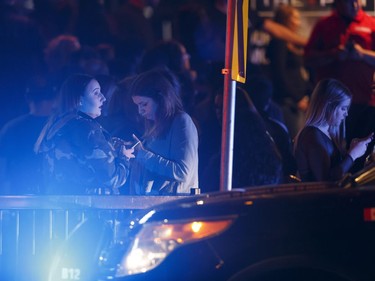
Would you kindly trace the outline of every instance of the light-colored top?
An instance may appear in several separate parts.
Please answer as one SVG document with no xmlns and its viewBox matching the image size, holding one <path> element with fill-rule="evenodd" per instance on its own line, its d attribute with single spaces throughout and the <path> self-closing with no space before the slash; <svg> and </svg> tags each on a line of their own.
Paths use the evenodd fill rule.
<svg viewBox="0 0 375 281">
<path fill-rule="evenodd" d="M 198 135 L 196 127 L 191 118 L 187 113 L 183 113 L 176 116 L 172 122 L 170 128 L 161 136 L 151 140 L 147 140 L 144 144 L 145 150 L 140 150 L 136 156 L 132 164 L 129 184 L 132 191 L 138 194 L 163 195 L 184 194 L 190 193 L 190 188 L 198 188 Z"/>
</svg>

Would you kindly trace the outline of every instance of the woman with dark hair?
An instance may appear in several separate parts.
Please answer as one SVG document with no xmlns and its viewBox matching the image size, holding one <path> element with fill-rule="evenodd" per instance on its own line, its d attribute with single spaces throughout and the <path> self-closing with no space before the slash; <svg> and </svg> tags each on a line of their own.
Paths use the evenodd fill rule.
<svg viewBox="0 0 375 281">
<path fill-rule="evenodd" d="M 137 153 L 132 166 L 130 178 L 130 185 L 136 194 L 150 194 L 167 195 L 186 194 L 190 193 L 192 188 L 198 188 L 198 137 L 197 130 L 191 118 L 183 109 L 182 103 L 179 94 L 179 86 L 178 82 L 172 73 L 165 69 L 156 69 L 144 72 L 136 76 L 132 84 L 131 91 L 133 102 L 137 105 L 139 114 L 144 118 L 145 124 L 145 132 L 143 136 L 144 141 L 137 146 Z"/>
<path fill-rule="evenodd" d="M 98 82 L 92 76 L 81 74 L 74 74 L 67 78 L 60 90 L 58 111 L 49 120 L 43 129 L 35 145 L 35 151 L 42 154 L 44 159 L 43 172 L 43 188 L 47 194 L 99 194 L 104 192 L 108 194 L 118 194 L 118 188 L 124 184 L 128 174 L 128 159 L 134 157 L 132 153 L 134 149 L 126 150 L 124 146 L 120 146 L 116 151 L 113 141 L 108 134 L 95 119 L 101 115 L 101 109 L 105 100 Z"/>
<path fill-rule="evenodd" d="M 354 139 L 351 143 L 348 152 L 345 147 L 345 119 L 348 115 L 348 111 L 351 103 L 352 96 L 347 87 L 337 80 L 333 79 L 326 79 L 320 81 L 315 88 L 312 95 L 310 105 L 308 109 L 304 126 L 298 134 L 295 143 L 295 153 L 299 174 L 303 181 L 332 181 L 340 179 L 343 175 L 349 171 L 354 161 L 365 153 L 367 146 L 372 139 L 373 133 L 362 139 Z"/>
</svg>

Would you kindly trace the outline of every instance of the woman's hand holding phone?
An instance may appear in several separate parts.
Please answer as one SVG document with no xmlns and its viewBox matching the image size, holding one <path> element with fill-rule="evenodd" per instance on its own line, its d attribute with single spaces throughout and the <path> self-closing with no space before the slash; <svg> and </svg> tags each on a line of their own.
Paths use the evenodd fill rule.
<svg viewBox="0 0 375 281">
<path fill-rule="evenodd" d="M 372 141 L 374 135 L 372 132 L 371 134 L 364 138 L 357 138 L 352 140 L 350 145 L 349 152 L 349 153 L 353 160 L 355 160 L 360 157 L 364 155 L 367 149 L 368 144 Z"/>
<path fill-rule="evenodd" d="M 134 152 L 134 148 L 132 147 L 127 149 L 124 145 L 122 148 L 122 152 L 124 156 L 128 159 L 135 158 L 135 155 L 133 154 Z"/>
<path fill-rule="evenodd" d="M 143 144 L 141 140 L 135 135 L 134 134 L 132 135 L 135 141 L 136 141 L 134 145 L 131 147 L 137 150 L 144 150 Z"/>
</svg>

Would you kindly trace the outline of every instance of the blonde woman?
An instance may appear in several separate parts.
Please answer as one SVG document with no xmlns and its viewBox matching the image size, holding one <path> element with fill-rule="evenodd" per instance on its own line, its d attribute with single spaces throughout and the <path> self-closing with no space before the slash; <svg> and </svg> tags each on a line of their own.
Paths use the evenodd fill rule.
<svg viewBox="0 0 375 281">
<path fill-rule="evenodd" d="M 319 82 L 313 91 L 304 126 L 297 135 L 295 143 L 295 154 L 299 175 L 303 181 L 334 181 L 339 179 L 350 170 L 355 160 L 363 155 L 366 151 L 367 146 L 373 138 L 373 133 L 362 139 L 353 139 L 348 150 L 345 149 L 345 119 L 348 115 L 348 111 L 350 106 L 352 97 L 350 91 L 340 82 L 334 79 L 326 79 Z"/>
</svg>

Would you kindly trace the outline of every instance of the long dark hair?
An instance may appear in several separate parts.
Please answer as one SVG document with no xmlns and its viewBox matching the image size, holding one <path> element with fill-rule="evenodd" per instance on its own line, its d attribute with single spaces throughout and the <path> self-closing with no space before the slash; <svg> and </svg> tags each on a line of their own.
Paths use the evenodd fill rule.
<svg viewBox="0 0 375 281">
<path fill-rule="evenodd" d="M 144 138 L 157 137 L 164 133 L 165 131 L 170 125 L 175 116 L 183 111 L 183 107 L 180 96 L 180 86 L 175 76 L 166 68 L 157 68 L 141 73 L 135 77 L 131 86 L 131 96 L 142 96 L 152 98 L 158 105 L 155 120 L 145 120 L 145 131 Z"/>
<path fill-rule="evenodd" d="M 59 120 L 68 120 L 64 117 L 71 113 L 76 113 L 80 104 L 80 99 L 84 96 L 87 86 L 94 78 L 92 76 L 84 74 L 73 74 L 67 78 L 61 86 L 58 98 L 57 109 L 55 113 L 51 116 L 42 130 L 35 145 L 34 149 L 37 153 L 39 151 L 41 143 L 46 137 L 52 126 Z M 63 124 L 60 124 L 61 127 Z"/>
</svg>

